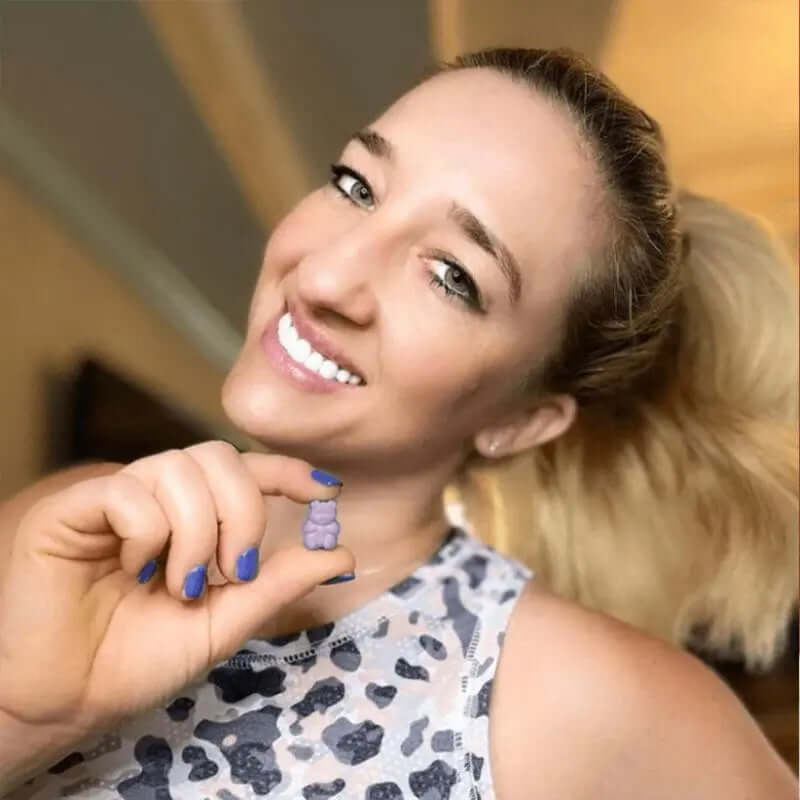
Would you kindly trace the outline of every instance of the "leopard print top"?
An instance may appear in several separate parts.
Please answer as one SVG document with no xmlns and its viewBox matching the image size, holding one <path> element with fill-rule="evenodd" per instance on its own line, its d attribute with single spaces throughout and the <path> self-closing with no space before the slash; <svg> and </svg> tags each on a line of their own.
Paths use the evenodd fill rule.
<svg viewBox="0 0 800 800">
<path fill-rule="evenodd" d="M 271 640 L 251 639 L 236 655 L 212 669 L 164 707 L 131 720 L 115 733 L 87 741 L 61 761 L 8 796 L 14 800 L 68 797 L 137 800 L 241 800 L 252 798 L 312 800 L 489 800 L 494 797 L 488 733 L 491 688 L 504 635 L 514 604 L 532 573 L 514 560 L 499 554 L 459 527 L 453 527 L 435 554 L 408 577 L 365 606 L 334 623 Z"/>
</svg>

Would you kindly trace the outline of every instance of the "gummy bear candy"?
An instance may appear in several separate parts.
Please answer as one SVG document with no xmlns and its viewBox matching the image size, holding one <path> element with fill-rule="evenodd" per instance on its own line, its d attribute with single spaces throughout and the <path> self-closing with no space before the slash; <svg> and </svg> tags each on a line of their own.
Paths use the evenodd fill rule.
<svg viewBox="0 0 800 800">
<path fill-rule="evenodd" d="M 333 549 L 337 546 L 340 527 L 336 517 L 337 509 L 335 500 L 312 500 L 308 505 L 308 514 L 302 526 L 303 541 L 306 548 L 311 549 Z"/>
</svg>

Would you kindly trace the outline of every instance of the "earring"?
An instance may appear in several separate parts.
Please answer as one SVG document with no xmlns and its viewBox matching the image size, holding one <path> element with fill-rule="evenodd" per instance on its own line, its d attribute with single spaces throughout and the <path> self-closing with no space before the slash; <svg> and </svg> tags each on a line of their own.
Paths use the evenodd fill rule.
<svg viewBox="0 0 800 800">
<path fill-rule="evenodd" d="M 488 448 L 491 455 L 495 455 L 497 451 L 499 445 L 497 441 L 495 440 L 490 443 Z"/>
</svg>

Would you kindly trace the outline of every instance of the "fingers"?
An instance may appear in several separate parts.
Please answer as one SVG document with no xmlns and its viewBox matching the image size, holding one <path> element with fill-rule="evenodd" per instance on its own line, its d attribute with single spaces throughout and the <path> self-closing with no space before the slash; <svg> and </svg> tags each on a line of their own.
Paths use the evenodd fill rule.
<svg viewBox="0 0 800 800">
<path fill-rule="evenodd" d="M 209 598 L 209 608 L 211 615 L 211 642 L 215 660 L 227 657 L 249 638 L 256 634 L 280 607 L 304 595 L 328 579 L 355 569 L 353 554 L 342 546 L 329 551 L 320 550 L 310 551 L 299 544 L 275 551 L 262 565 L 258 577 L 250 583 L 212 588 Z"/>
<path fill-rule="evenodd" d="M 208 584 L 209 570 L 214 574 L 219 570 L 225 580 L 232 582 L 253 581 L 259 570 L 260 546 L 265 534 L 266 514 L 263 495 L 284 495 L 299 502 L 307 502 L 312 499 L 332 499 L 339 495 L 342 486 L 334 477 L 299 459 L 269 454 L 249 453 L 241 454 L 230 444 L 220 441 L 209 441 L 181 450 L 174 450 L 141 459 L 125 467 L 122 471 L 139 479 L 151 492 L 164 511 L 171 529 L 166 568 L 166 582 L 169 593 L 177 598 L 192 599 L 200 596 Z"/>
<path fill-rule="evenodd" d="M 165 574 L 166 588 L 173 597 L 184 599 L 197 599 L 206 587 L 208 563 L 217 546 L 218 517 L 215 503 L 204 473 L 197 461 L 184 451 L 174 450 L 141 459 L 125 467 L 121 472 L 134 476 L 142 482 L 162 508 L 169 522 L 171 532 Z"/>
<path fill-rule="evenodd" d="M 245 465 L 236 449 L 224 442 L 209 442 L 187 448 L 186 452 L 196 460 L 204 474 L 215 505 L 219 522 L 216 561 L 223 576 L 230 582 L 249 581 L 256 577 L 259 565 L 259 547 L 264 536 L 266 524 L 266 515 L 263 496 L 252 474 Z"/>
<path fill-rule="evenodd" d="M 341 490 L 341 483 L 334 477 L 299 459 L 270 454 L 240 453 L 232 446 L 222 441 L 210 441 L 181 450 L 172 450 L 139 459 L 109 476 L 84 481 L 46 499 L 54 501 L 47 507 L 61 517 L 61 527 L 51 527 L 50 548 L 56 547 L 55 540 L 75 557 L 87 560 L 112 557 L 119 550 L 122 569 L 143 582 L 154 576 L 157 558 L 165 554 L 164 576 L 167 590 L 173 597 L 186 600 L 200 597 L 208 586 L 209 566 L 217 568 L 225 581 L 237 583 L 251 581 L 258 575 L 260 551 L 266 528 L 264 495 L 283 495 L 302 504 L 314 499 L 335 499 Z M 80 535 L 95 532 L 94 538 Z"/>
<path fill-rule="evenodd" d="M 170 523 L 161 506 L 147 488 L 132 475 L 117 473 L 113 475 L 88 479 L 75 484 L 36 503 L 21 522 L 20 531 L 27 547 L 66 559 L 87 561 L 108 556 L 116 552 L 117 538 L 122 540 L 119 557 L 124 570 L 135 575 L 150 560 L 156 558 L 166 545 L 170 532 Z"/>
<path fill-rule="evenodd" d="M 321 470 L 315 469 L 310 463 L 291 457 L 271 454 L 243 453 L 240 458 L 253 476 L 262 494 L 271 495 L 281 494 L 299 503 L 306 503 L 313 499 L 327 500 L 336 498 L 342 489 L 341 485 L 335 477 Z"/>
</svg>

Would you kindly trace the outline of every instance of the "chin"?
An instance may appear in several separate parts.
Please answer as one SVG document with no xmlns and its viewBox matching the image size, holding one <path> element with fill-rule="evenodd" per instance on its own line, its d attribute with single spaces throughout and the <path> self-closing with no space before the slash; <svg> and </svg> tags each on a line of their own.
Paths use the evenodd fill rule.
<svg viewBox="0 0 800 800">
<path fill-rule="evenodd" d="M 235 366 L 226 378 L 222 388 L 221 403 L 227 417 L 233 425 L 244 433 L 266 444 L 271 441 L 292 439 L 303 432 L 298 428 L 296 411 L 293 413 L 289 403 L 271 386 L 262 384 L 257 385 Z"/>
<path fill-rule="evenodd" d="M 270 381 L 255 381 L 245 368 L 243 362 L 239 359 L 227 376 L 222 386 L 221 403 L 225 414 L 233 426 L 251 438 L 259 442 L 268 450 L 314 462 L 319 462 L 336 454 L 342 448 L 336 444 L 336 430 L 332 420 L 321 420 L 318 406 L 315 414 L 309 414 L 307 420 L 303 421 L 303 410 L 298 407 L 297 399 Z"/>
</svg>

